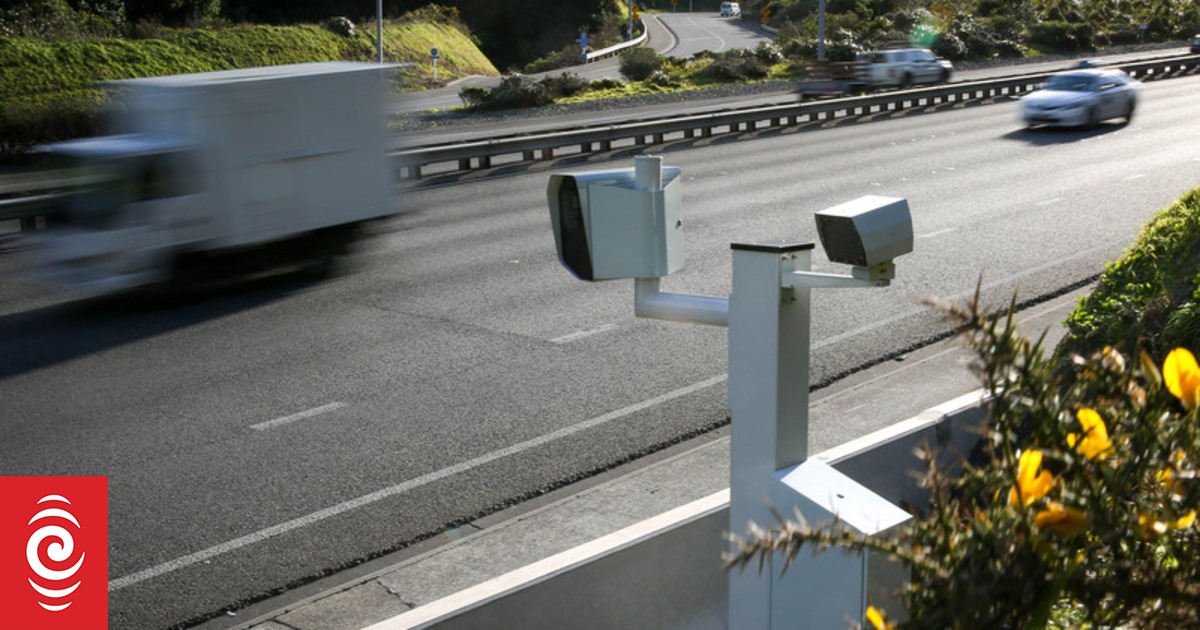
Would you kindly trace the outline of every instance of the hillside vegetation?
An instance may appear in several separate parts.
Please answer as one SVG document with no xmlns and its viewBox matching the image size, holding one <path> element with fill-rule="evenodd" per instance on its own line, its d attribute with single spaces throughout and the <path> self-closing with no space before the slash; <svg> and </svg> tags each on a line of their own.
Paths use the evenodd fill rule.
<svg viewBox="0 0 1200 630">
<path fill-rule="evenodd" d="M 1093 292 L 1082 299 L 1067 321 L 1068 334 L 1059 347 L 1059 352 L 1088 355 L 1108 345 L 1132 357 L 1143 348 L 1160 362 L 1173 347 L 1185 347 L 1195 351 L 1200 350 L 1200 186 L 1190 191 L 1152 218 L 1121 258 L 1109 264 Z"/>
<path fill-rule="evenodd" d="M 371 61 L 376 58 L 374 23 L 366 23 L 338 34 L 335 23 L 324 25 L 273 26 L 245 25 L 198 29 L 155 29 L 145 37 L 135 39 L 89 38 L 61 40 L 0 36 L 0 157 L 12 157 L 41 142 L 93 134 L 98 128 L 105 95 L 95 87 L 98 81 L 304 62 L 340 60 Z M 465 26 L 457 20 L 454 11 L 434 8 L 384 23 L 385 60 L 410 63 L 401 74 L 406 87 L 429 85 L 432 68 L 428 52 L 435 46 L 440 50 L 439 81 L 475 74 L 494 75 L 499 73 L 478 48 Z"/>
</svg>

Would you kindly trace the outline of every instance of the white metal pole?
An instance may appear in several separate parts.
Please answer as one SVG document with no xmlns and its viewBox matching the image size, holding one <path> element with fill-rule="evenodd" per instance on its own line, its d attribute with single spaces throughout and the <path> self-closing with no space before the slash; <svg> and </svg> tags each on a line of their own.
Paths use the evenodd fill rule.
<svg viewBox="0 0 1200 630">
<path fill-rule="evenodd" d="M 728 400 L 732 418 L 731 437 L 731 485 L 730 532 L 744 536 L 751 521 L 766 527 L 775 522 L 767 499 L 775 470 L 803 462 L 807 457 L 808 427 L 808 379 L 810 336 L 810 288 L 784 288 L 780 280 L 785 272 L 810 270 L 813 244 L 734 244 L 732 290 L 729 305 L 729 367 Z M 771 577 L 752 569 L 730 572 L 729 628 L 765 630 L 771 627 Z"/>
</svg>

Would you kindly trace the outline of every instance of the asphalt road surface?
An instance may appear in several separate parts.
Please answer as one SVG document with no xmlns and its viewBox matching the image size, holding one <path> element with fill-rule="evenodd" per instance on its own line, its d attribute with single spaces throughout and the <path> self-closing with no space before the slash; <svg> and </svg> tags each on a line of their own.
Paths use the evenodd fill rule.
<svg viewBox="0 0 1200 630">
<path fill-rule="evenodd" d="M 159 628 L 201 619 L 401 546 L 725 422 L 726 333 L 724 329 L 634 319 L 631 282 L 592 284 L 576 281 L 556 263 L 545 200 L 548 170 L 540 165 L 514 175 L 412 191 L 407 202 L 416 209 L 386 223 L 340 276 L 320 283 L 273 277 L 175 304 L 133 299 L 78 302 L 26 283 L 23 252 L 5 249 L 0 262 L 0 475 L 108 475 L 110 482 L 110 607 L 113 628 Z M 1127 246 L 1147 218 L 1200 181 L 1200 123 L 1194 115 L 1200 77 L 1147 83 L 1133 124 L 1106 123 L 1093 130 L 1027 130 L 1018 125 L 1016 103 L 879 114 L 868 124 L 851 121 L 676 143 L 662 149 L 666 164 L 682 167 L 686 269 L 664 281 L 663 290 L 723 296 L 729 293 L 731 241 L 816 241 L 813 212 L 869 193 L 907 197 L 913 212 L 917 250 L 897 261 L 897 280 L 887 289 L 818 291 L 813 306 L 813 381 L 819 383 L 906 351 L 946 332 L 946 325 L 920 301 L 927 297 L 962 299 L 981 281 L 987 302 L 1004 305 L 1016 289 L 1023 300 L 1053 293 L 1091 279 Z M 632 166 L 631 151 L 554 165 L 559 170 Z M 824 439 L 841 441 L 878 427 L 849 425 L 818 428 Z M 817 251 L 814 268 L 845 273 Z"/>
</svg>

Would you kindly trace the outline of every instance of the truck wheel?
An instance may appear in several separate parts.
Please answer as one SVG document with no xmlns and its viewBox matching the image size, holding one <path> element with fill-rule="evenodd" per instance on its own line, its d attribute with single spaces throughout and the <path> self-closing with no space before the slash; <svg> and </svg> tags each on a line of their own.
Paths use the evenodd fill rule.
<svg viewBox="0 0 1200 630">
<path fill-rule="evenodd" d="M 310 259 L 304 268 L 304 275 L 314 279 L 321 279 L 329 277 L 335 273 L 339 265 L 340 258 L 348 253 L 355 236 L 355 230 L 353 226 L 344 226 L 336 228 L 330 228 L 316 233 L 312 239 Z"/>
<path fill-rule="evenodd" d="M 162 297 L 172 300 L 182 299 L 194 293 L 203 283 L 203 273 L 202 260 L 198 255 L 182 253 L 176 255 L 170 266 L 166 277 L 158 286 L 158 292 Z"/>
</svg>

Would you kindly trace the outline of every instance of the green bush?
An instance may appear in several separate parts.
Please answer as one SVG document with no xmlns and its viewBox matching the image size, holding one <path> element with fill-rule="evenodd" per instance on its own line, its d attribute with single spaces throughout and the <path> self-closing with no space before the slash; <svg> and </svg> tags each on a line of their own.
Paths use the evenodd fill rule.
<svg viewBox="0 0 1200 630">
<path fill-rule="evenodd" d="M 650 77 L 653 73 L 662 69 L 664 65 L 664 58 L 651 48 L 636 47 L 622 52 L 619 58 L 619 70 L 623 77 L 631 81 L 640 81 Z"/>
<path fill-rule="evenodd" d="M 556 76 L 548 76 L 544 78 L 539 82 L 550 96 L 552 100 L 560 98 L 569 97 L 585 91 L 589 88 L 589 81 L 573 73 L 563 73 Z"/>
<path fill-rule="evenodd" d="M 503 78 L 499 86 L 493 89 L 468 87 L 460 90 L 460 97 L 468 107 L 479 109 L 513 109 L 535 107 L 550 104 L 554 99 L 546 81 L 536 81 L 529 77 L 518 75 Z"/>
<path fill-rule="evenodd" d="M 1085 22 L 1045 21 L 1030 26 L 1028 39 L 1030 44 L 1041 48 L 1058 51 L 1090 51 L 1095 49 L 1093 26 Z"/>
<path fill-rule="evenodd" d="M 349 18 L 342 16 L 330 18 L 326 23 L 325 27 L 332 32 L 343 37 L 352 38 L 356 36 L 356 28 L 353 22 Z"/>
<path fill-rule="evenodd" d="M 764 64 L 770 66 L 781 62 L 785 59 L 780 47 L 773 42 L 763 42 L 759 42 L 754 51 L 754 57 Z"/>
<path fill-rule="evenodd" d="M 589 90 L 594 90 L 598 91 L 603 90 L 614 89 L 622 87 L 623 83 L 619 80 L 611 78 L 600 78 L 591 81 L 588 87 Z"/>
<path fill-rule="evenodd" d="M 535 73 L 542 73 L 573 66 L 579 64 L 581 49 L 576 45 L 570 45 L 553 52 L 546 56 L 529 63 L 524 68 L 524 72 L 532 74 Z"/>
<path fill-rule="evenodd" d="M 1060 344 L 1059 353 L 1088 353 L 1107 345 L 1129 353 L 1139 346 L 1145 348 L 1154 356 L 1163 356 L 1165 349 L 1177 346 L 1200 347 L 1200 260 L 1200 189 L 1196 187 L 1149 221 L 1130 248 L 1117 260 L 1109 264 L 1094 290 L 1080 301 L 1067 320 L 1069 334 Z"/>
<path fill-rule="evenodd" d="M 104 0 L 96 2 L 82 2 L 80 10 L 74 10 L 66 0 L 10 0 L 6 6 L 0 8 L 0 37 L 24 37 L 46 39 L 74 39 L 82 37 L 110 37 L 119 35 L 125 24 L 123 5 L 113 0 Z"/>
<path fill-rule="evenodd" d="M 36 145 L 75 138 L 97 135 L 102 129 L 102 100 L 100 94 L 91 90 L 76 93 L 62 94 L 36 104 L 20 101 L 0 102 L 0 162 L 12 161 L 25 154 Z"/>
<path fill-rule="evenodd" d="M 769 75 L 770 68 L 755 55 L 747 51 L 737 50 L 731 50 L 720 53 L 710 53 L 711 61 L 698 72 L 698 77 L 723 82 L 729 82 L 762 79 Z"/>
</svg>

